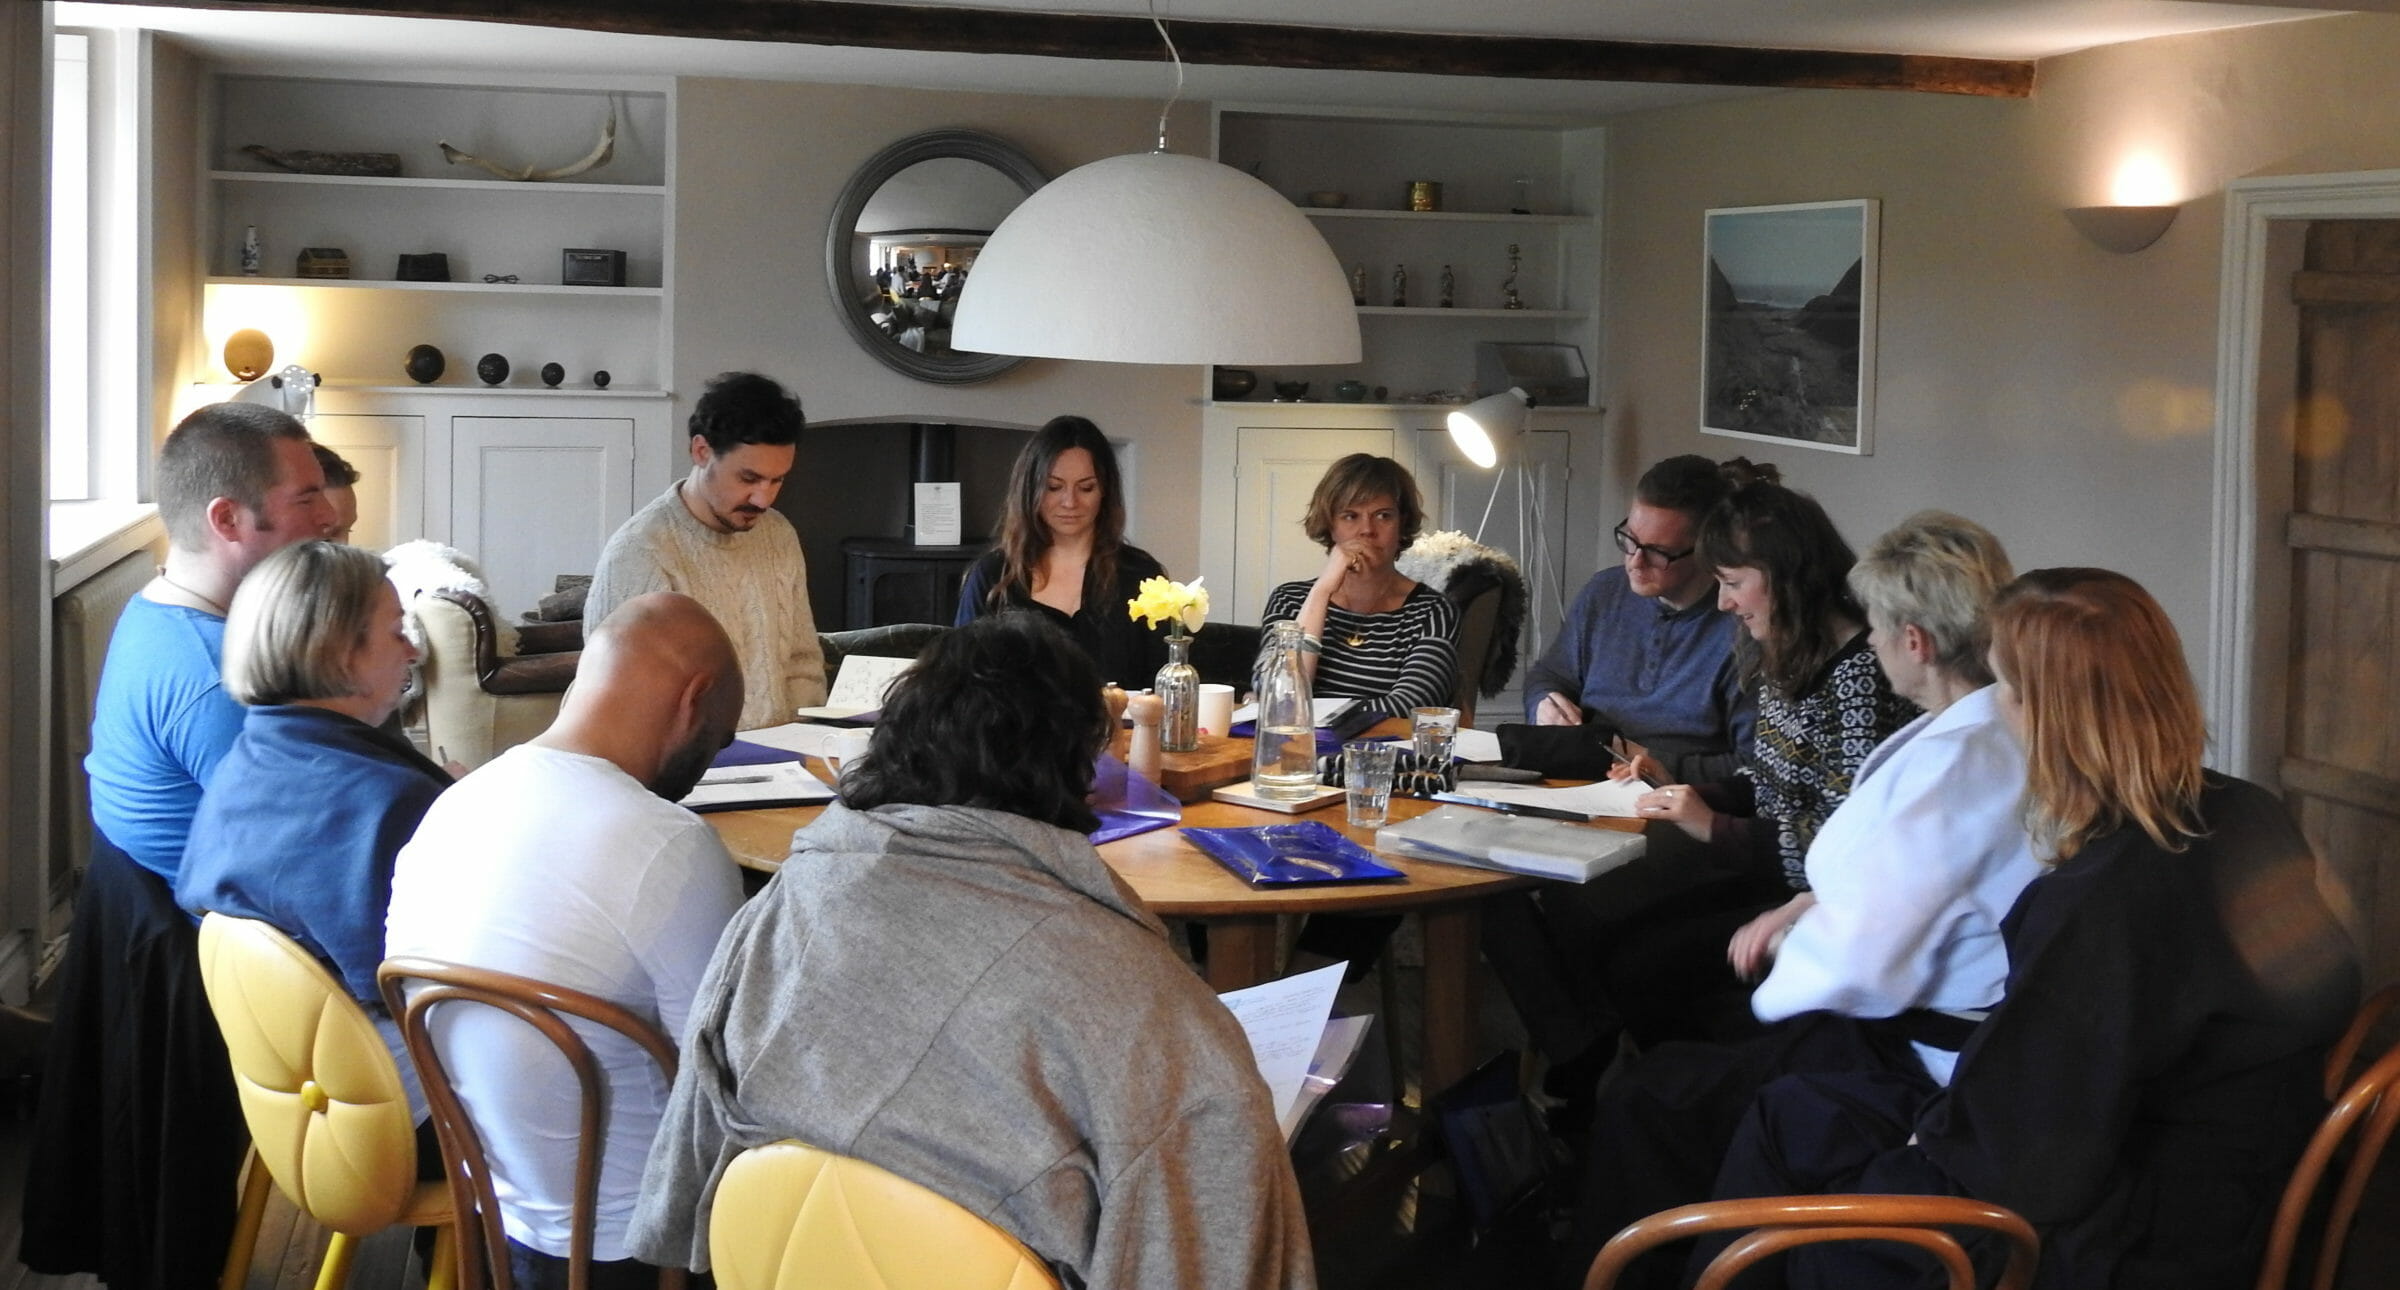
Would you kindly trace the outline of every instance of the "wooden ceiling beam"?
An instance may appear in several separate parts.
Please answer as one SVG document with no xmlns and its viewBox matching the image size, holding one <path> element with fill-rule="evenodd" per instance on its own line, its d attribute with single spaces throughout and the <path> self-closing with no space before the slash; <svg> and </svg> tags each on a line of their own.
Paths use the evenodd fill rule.
<svg viewBox="0 0 2400 1290">
<path fill-rule="evenodd" d="M 2035 75 L 2032 61 L 1628 41 L 1387 32 L 1311 26 L 1177 20 L 1168 26 L 1183 60 L 1194 64 L 1314 70 L 1388 72 L 1523 79 L 1743 86 L 1765 88 L 1872 89 L 2015 98 L 2030 96 Z M 380 3 L 312 3 L 307 0 L 179 0 L 202 8 L 288 12 L 324 12 L 483 20 L 611 32 L 935 52 L 978 53 L 1128 61 L 1161 61 L 1164 51 L 1148 18 L 803 0 L 386 0 Z"/>
</svg>

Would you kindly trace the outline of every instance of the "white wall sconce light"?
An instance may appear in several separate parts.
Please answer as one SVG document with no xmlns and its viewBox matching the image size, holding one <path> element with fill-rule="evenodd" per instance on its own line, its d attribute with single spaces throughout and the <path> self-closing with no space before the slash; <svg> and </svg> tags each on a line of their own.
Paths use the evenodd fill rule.
<svg viewBox="0 0 2400 1290">
<path fill-rule="evenodd" d="M 2189 196 L 2170 164 L 2157 149 L 2138 149 L 2125 154 L 2117 163 L 2110 184 L 2111 204 L 2064 209 L 2064 216 L 2083 236 L 2098 247 L 2119 254 L 2131 254 L 2151 246 L 2171 227 L 2181 208 L 2177 196 Z"/>
<path fill-rule="evenodd" d="M 2118 254 L 2129 254 L 2143 250 L 2157 241 L 2171 226 L 2180 211 L 2179 205 L 2108 205 L 2067 208 L 2062 213 L 2084 237 L 2098 247 Z"/>
</svg>

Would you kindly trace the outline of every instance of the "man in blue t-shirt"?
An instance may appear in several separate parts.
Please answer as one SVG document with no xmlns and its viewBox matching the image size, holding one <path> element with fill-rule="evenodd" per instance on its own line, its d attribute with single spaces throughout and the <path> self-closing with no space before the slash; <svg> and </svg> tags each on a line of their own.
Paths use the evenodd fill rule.
<svg viewBox="0 0 2400 1290">
<path fill-rule="evenodd" d="M 220 403 L 193 412 L 168 435 L 155 466 L 154 489 L 171 546 L 159 575 L 122 611 L 104 663 L 86 766 L 95 831 L 61 968 L 56 1014 L 32 1136 L 22 1211 L 22 1262 L 45 1274 L 92 1272 L 109 1285 L 208 1290 L 232 1234 L 232 1207 L 186 1202 L 221 1190 L 235 1176 L 246 1137 L 224 1047 L 201 990 L 194 924 L 173 903 L 171 889 L 203 787 L 243 723 L 244 709 L 224 691 L 219 674 L 226 607 L 250 568 L 283 546 L 329 535 L 336 521 L 307 432 L 291 416 L 259 404 Z"/>
<path fill-rule="evenodd" d="M 1623 566 L 1598 571 L 1580 592 L 1556 636 L 1529 672 L 1525 688 L 1527 720 L 1542 725 L 1592 725 L 1598 735 L 1645 751 L 1665 767 L 1670 782 L 1699 783 L 1730 778 L 1751 740 L 1755 714 L 1753 698 L 1741 684 L 1733 654 L 1736 623 L 1716 607 L 1713 573 L 1696 558 L 1695 539 L 1704 515 L 1731 490 L 1717 464 L 1694 454 L 1659 461 L 1641 476 L 1629 514 L 1613 531 Z"/>
<path fill-rule="evenodd" d="M 112 635 L 95 702 L 91 751 L 86 760 L 93 820 L 100 836 L 173 885 L 188 829 L 209 774 L 243 724 L 243 708 L 223 691 L 219 675 L 226 608 L 239 581 L 263 558 L 295 542 L 328 536 L 337 522 L 310 439 L 299 421 L 258 403 L 219 403 L 196 410 L 169 434 L 155 467 L 155 491 L 170 543 L 165 566 L 123 612 Z"/>
</svg>

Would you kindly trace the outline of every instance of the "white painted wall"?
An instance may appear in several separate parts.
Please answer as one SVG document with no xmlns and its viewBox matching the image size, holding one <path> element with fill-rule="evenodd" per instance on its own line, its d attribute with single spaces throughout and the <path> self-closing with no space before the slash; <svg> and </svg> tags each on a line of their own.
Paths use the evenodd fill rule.
<svg viewBox="0 0 2400 1290">
<path fill-rule="evenodd" d="M 2355 15 L 2104 48 L 2042 62 L 2030 101 L 1993 101 L 1867 92 L 1796 92 L 1622 117 L 1610 122 L 1610 301 L 1604 402 L 1611 408 L 1603 478 L 1578 480 L 1577 503 L 1613 512 L 1646 462 L 1681 451 L 1775 459 L 1793 484 L 1817 495 L 1857 544 L 1922 506 L 1948 507 L 1991 526 L 2023 567 L 2099 563 L 2141 579 L 2175 617 L 2196 670 L 2207 666 L 2218 269 L 2226 182 L 2249 176 L 2400 167 L 2400 102 L 2390 70 L 2400 64 L 2400 16 Z M 1875 455 L 1856 459 L 1698 434 L 1700 218 L 1705 208 L 1853 197 L 1882 200 L 1882 304 Z M 2108 202 L 2112 166 L 2135 150 L 2155 151 L 2190 202 L 2161 243 L 2132 257 L 2102 252 L 2071 231 L 2060 209 Z"/>
</svg>

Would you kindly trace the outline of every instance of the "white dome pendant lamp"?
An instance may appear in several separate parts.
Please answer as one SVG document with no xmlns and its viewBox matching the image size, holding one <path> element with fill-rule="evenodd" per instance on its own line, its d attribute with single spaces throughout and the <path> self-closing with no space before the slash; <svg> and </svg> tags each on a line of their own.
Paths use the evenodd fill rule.
<svg viewBox="0 0 2400 1290">
<path fill-rule="evenodd" d="M 1256 178 L 1214 161 L 1166 152 L 1166 121 L 1174 97 L 1160 113 L 1157 151 L 1112 157 L 1071 170 L 1034 192 L 1001 222 L 979 254 L 960 297 L 952 334 L 954 348 L 975 352 L 1111 362 L 1159 364 L 1291 365 L 1353 363 L 1361 357 L 1357 312 L 1342 267 L 1323 237 L 1292 203 Z M 1175 61 L 1179 99 L 1184 70 L 1155 11 L 1151 16 Z"/>
</svg>

